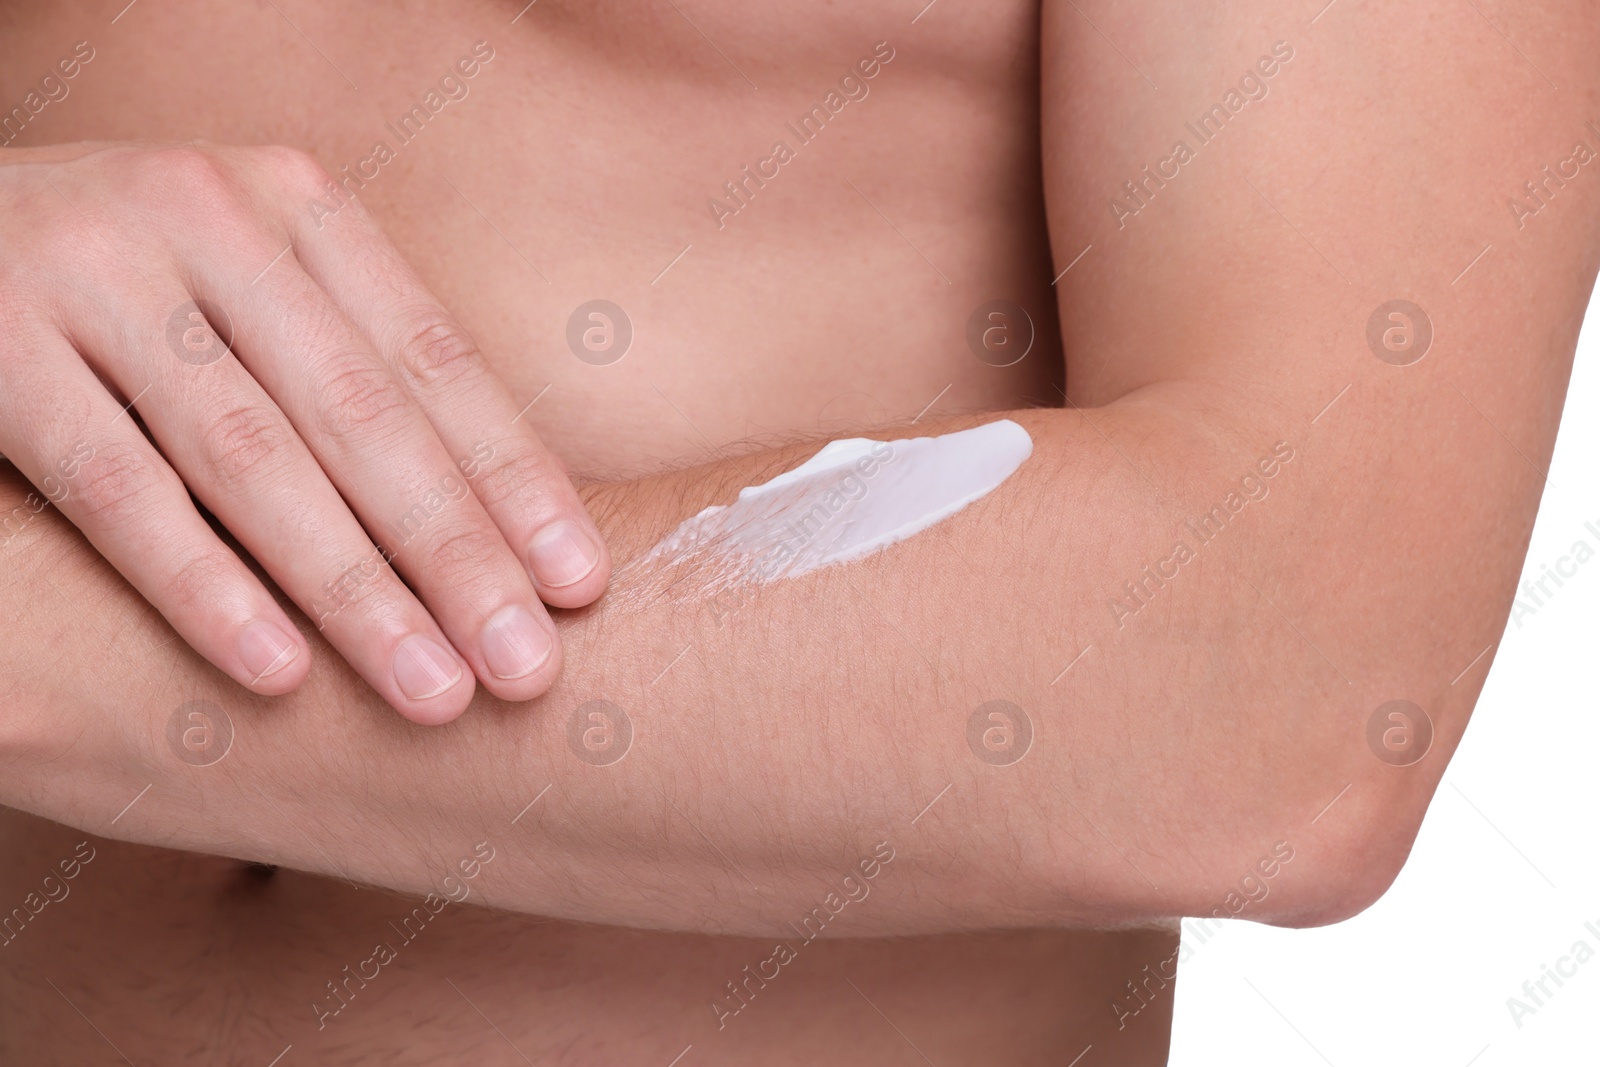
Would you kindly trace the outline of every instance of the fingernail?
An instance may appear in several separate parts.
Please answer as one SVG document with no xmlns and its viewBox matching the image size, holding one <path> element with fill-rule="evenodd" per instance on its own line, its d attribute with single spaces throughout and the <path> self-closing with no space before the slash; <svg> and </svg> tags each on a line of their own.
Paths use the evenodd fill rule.
<svg viewBox="0 0 1600 1067">
<path fill-rule="evenodd" d="M 489 619 L 482 632 L 481 649 L 488 667 L 496 677 L 507 680 L 521 678 L 535 671 L 549 659 L 553 646 L 552 637 L 529 610 L 519 605 L 512 605 L 502 609 Z"/>
<path fill-rule="evenodd" d="M 529 546 L 529 559 L 535 578 L 545 587 L 558 588 L 571 585 L 581 580 L 591 573 L 599 560 L 599 550 L 592 539 L 575 523 L 564 520 L 549 524 L 534 535 Z"/>
<path fill-rule="evenodd" d="M 241 633 L 238 642 L 239 657 L 244 667 L 252 676 L 252 683 L 276 673 L 295 659 L 299 650 L 297 644 L 276 624 L 265 621 L 256 621 L 247 626 Z"/>
<path fill-rule="evenodd" d="M 460 661 L 447 650 L 429 638 L 413 635 L 404 641 L 395 652 L 393 667 L 396 682 L 407 697 L 414 700 L 424 700 L 438 695 L 449 689 L 460 679 L 462 672 Z"/>
</svg>

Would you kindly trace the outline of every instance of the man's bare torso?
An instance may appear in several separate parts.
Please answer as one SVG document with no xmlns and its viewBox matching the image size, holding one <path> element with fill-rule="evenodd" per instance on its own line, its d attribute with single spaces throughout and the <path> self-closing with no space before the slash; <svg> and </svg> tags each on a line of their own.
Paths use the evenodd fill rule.
<svg viewBox="0 0 1600 1067">
<path fill-rule="evenodd" d="M 890 3 L 758 9 L 716 1 L 623 4 L 598 12 L 578 3 L 166 4 L 145 0 L 116 17 L 118 4 L 58 5 L 43 13 L 11 4 L 0 18 L 0 83 L 7 106 L 82 39 L 95 49 L 64 97 L 39 113 L 24 144 L 86 139 L 279 143 L 310 149 L 332 173 L 359 178 L 361 200 L 495 362 L 545 440 L 583 477 L 628 476 L 756 441 L 833 434 L 919 414 L 1058 403 L 1061 376 L 1039 176 L 1037 11 L 1033 4 Z M 1037 931 L 896 940 L 818 940 L 770 980 L 748 980 L 775 951 L 768 941 L 626 931 L 452 906 L 409 941 L 391 927 L 412 905 L 389 893 L 222 860 L 99 841 L 70 892 L 0 950 L 0 1048 L 13 1063 L 267 1063 L 291 1045 L 282 1063 L 663 1063 L 770 1063 L 1064 1064 L 1093 1044 L 1083 1063 L 1161 1063 L 1174 990 L 1166 984 L 1121 1028 L 1113 1003 L 1139 1008 L 1128 987 L 1176 949 L 1173 934 Z M 10 812 L 0 819 L 0 905 L 23 899 L 84 835 Z M 1037 337 L 1025 359 L 1004 369 L 979 359 L 968 343 L 969 318 L 997 299 L 1027 308 Z M 622 309 L 633 337 L 619 360 L 602 335 L 580 359 L 567 339 L 574 310 L 598 299 Z M 333 988 L 382 941 L 400 946 L 376 979 Z M 310 213 L 339 208 L 334 192 Z"/>
</svg>

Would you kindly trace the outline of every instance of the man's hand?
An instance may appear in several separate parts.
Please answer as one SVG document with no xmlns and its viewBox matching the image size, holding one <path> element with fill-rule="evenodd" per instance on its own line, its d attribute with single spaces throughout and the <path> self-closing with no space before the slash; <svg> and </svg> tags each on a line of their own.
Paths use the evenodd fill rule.
<svg viewBox="0 0 1600 1067">
<path fill-rule="evenodd" d="M 286 694 L 308 675 L 311 647 L 267 589 L 206 522 L 190 494 L 222 523 L 371 686 L 406 717 L 425 724 L 448 721 L 468 706 L 475 674 L 497 698 L 525 701 L 545 691 L 560 671 L 559 641 L 543 604 L 579 608 L 598 597 L 610 574 L 606 548 L 556 457 L 541 444 L 469 338 L 357 204 L 314 226 L 301 206 L 332 181 L 311 158 L 290 149 L 77 145 L 0 154 L 0 449 L 200 654 L 259 694 Z"/>
</svg>

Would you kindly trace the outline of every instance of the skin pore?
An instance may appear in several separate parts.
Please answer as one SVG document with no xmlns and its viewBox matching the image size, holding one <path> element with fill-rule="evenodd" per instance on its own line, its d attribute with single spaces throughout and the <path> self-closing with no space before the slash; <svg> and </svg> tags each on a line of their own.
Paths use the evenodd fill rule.
<svg viewBox="0 0 1600 1067">
<path fill-rule="evenodd" d="M 398 159 L 367 200 L 527 400 L 554 377 L 580 399 L 532 409 L 576 469 L 602 473 L 581 492 L 622 569 L 688 517 L 800 464 L 840 430 L 818 414 L 851 389 L 892 398 L 883 413 L 864 404 L 843 432 L 905 437 L 1016 419 L 1035 453 L 1002 487 L 942 524 L 871 558 L 771 585 L 736 603 L 671 592 L 645 607 L 557 613 L 567 662 L 549 693 L 525 705 L 479 696 L 459 721 L 428 731 L 397 719 L 313 634 L 307 685 L 282 699 L 248 697 L 202 662 L 48 509 L 6 546 L 4 693 L 0 802 L 76 829 L 52 838 L 11 816 L 29 881 L 89 833 L 102 851 L 65 904 L 116 953 L 118 983 L 140 974 L 127 931 L 153 913 L 174 950 L 160 1004 L 199 1000 L 222 1045 L 358 1061 L 386 1049 L 427 1063 L 426 1042 L 521 1061 L 445 982 L 447 976 L 529 1055 L 679 1054 L 770 1063 L 866 1047 L 875 1062 L 919 1062 L 868 1003 L 916 1036 L 949 1034 L 952 1061 L 1066 1062 L 1088 1043 L 1159 1063 L 1170 988 L 1121 1031 L 1113 997 L 1174 951 L 1173 917 L 1214 910 L 1285 839 L 1295 851 L 1245 917 L 1292 924 L 1329 921 L 1368 904 L 1398 869 L 1483 679 L 1456 675 L 1502 628 L 1551 447 L 1580 314 L 1595 271 L 1600 195 L 1576 183 L 1548 208 L 1561 224 L 1506 233 L 1505 198 L 1596 112 L 1593 24 L 1544 4 L 1533 52 L 1564 90 L 1551 98 L 1474 16 L 1425 27 L 1408 4 L 1335 8 L 1311 30 L 1275 5 L 1245 4 L 1206 24 L 1109 8 L 1088 12 L 1162 87 L 1155 91 L 1066 4 L 1005 13 L 1018 34 L 990 46 L 941 3 L 907 37 L 860 109 L 863 132 L 812 145 L 719 234 L 750 224 L 743 245 L 703 238 L 651 291 L 647 282 L 691 239 L 622 212 L 657 187 L 695 215 L 747 131 L 678 121 L 675 150 L 627 137 L 616 164 L 538 170 L 541 201 L 508 220 L 521 192 L 454 182 L 530 257 L 608 236 L 640 281 L 629 305 L 657 338 L 600 379 L 560 347 L 566 313 L 613 278 L 591 263 L 563 265 L 584 280 L 551 296 L 416 152 Z M 720 118 L 734 75 L 686 28 L 681 78 L 610 77 L 601 35 L 577 10 L 553 6 L 533 58 L 504 49 L 485 77 L 524 66 L 539 75 L 495 121 L 487 80 L 460 107 L 475 136 L 448 145 L 484 175 L 520 172 L 488 129 L 645 88 L 604 115 L 641 139 L 669 113 L 626 127 L 629 106 Z M 1025 126 L 1026 108 L 964 120 L 1024 47 L 1043 58 L 1044 216 L 997 224 L 1051 232 L 1053 264 L 1024 240 L 990 246 L 987 206 L 1031 201 L 1007 188 L 964 193 L 993 131 Z M 138 1006 L 73 959 L 63 917 L 47 911 L 10 947 L 5 998 L 99 1041 L 41 979 L 150 1048 L 194 1037 L 182 1023 L 140 1027 Z M 996 264 L 1012 264 L 1044 331 L 1041 297 L 1060 299 L 1068 403 L 1044 376 L 998 379 L 960 341 L 970 309 L 994 297 Z M 1105 199 L 1280 39 L 1296 48 L 1272 87 L 1120 228 Z M 424 895 L 487 840 L 496 850 L 461 908 L 453 905 L 321 1031 L 309 1005 L 416 904 L 358 884 Z M 772 948 L 884 842 L 894 849 L 870 889 L 724 1028 L 706 1005 Z M 1430 758 L 1403 770 L 1374 761 L 1363 731 L 1374 707 L 1400 696 L 1426 707 L 1437 731 Z M 1363 333 L 1374 307 L 1401 296 L 1429 309 L 1436 348 L 1409 368 L 1376 359 Z M 234 750 L 210 768 L 175 760 L 164 735 L 174 707 L 193 699 L 224 707 L 237 732 Z M 984 761 L 967 739 L 974 712 L 1000 699 L 1028 714 L 1032 747 L 1009 766 Z M 888 30 L 848 25 L 788 87 L 796 109 Z M 209 135 L 147 99 L 144 111 L 71 136 Z M 627 713 L 632 747 L 608 765 L 587 749 L 598 700 Z M 947 272 L 957 296 L 843 183 L 842 171 L 890 217 L 944 220 L 906 233 Z M 944 168 L 906 167 L 943 122 L 963 131 Z M 970 40 L 989 65 L 951 94 L 940 71 Z M 1282 444 L 1270 494 L 1235 509 L 1226 501 Z M 643 157 L 679 161 L 631 187 L 598 180 Z M 368 136 L 358 124 L 316 148 L 331 167 Z M 293 12 L 324 46 L 372 29 L 330 25 Z M 263 886 L 217 855 L 283 864 Z M 285 86 L 337 81 L 314 54 Z M 719 42 L 738 60 L 770 53 L 736 34 Z M 1227 526 L 1204 541 L 1189 528 L 1221 506 Z M 247 128 L 254 140 L 305 140 L 270 121 Z M 1456 286 L 1450 281 L 1490 237 L 1497 248 Z M 576 121 L 561 144 L 601 144 Z M 862 146 L 898 133 L 888 162 Z M 957 399 L 918 413 L 950 381 Z M 104 47 L 85 77 L 120 62 Z M 28 490 L 8 474 L 6 510 Z M 94 99 L 86 81 L 60 112 Z"/>
</svg>

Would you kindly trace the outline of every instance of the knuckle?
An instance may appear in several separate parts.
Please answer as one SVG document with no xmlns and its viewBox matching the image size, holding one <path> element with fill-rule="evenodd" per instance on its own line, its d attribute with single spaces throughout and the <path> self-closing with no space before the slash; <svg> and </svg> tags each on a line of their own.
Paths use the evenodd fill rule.
<svg viewBox="0 0 1600 1067">
<path fill-rule="evenodd" d="M 163 588 L 167 609 L 211 606 L 218 602 L 220 591 L 237 579 L 238 573 L 236 563 L 232 557 L 221 551 L 206 551 L 186 560 L 164 581 Z"/>
<path fill-rule="evenodd" d="M 190 145 L 142 152 L 132 160 L 133 177 L 129 190 L 135 206 L 141 213 L 153 209 L 159 214 L 181 213 L 186 228 L 201 219 L 203 228 L 214 233 L 217 239 L 232 242 L 249 240 L 257 236 L 248 190 L 216 154 Z"/>
<path fill-rule="evenodd" d="M 231 193 L 231 182 L 218 160 L 206 151 L 188 145 L 150 151 L 137 157 L 138 172 L 147 185 L 153 185 L 165 193 L 196 197 L 208 203 L 225 198 Z"/>
<path fill-rule="evenodd" d="M 349 613 L 345 618 L 365 619 L 383 615 L 392 616 L 402 609 L 397 608 L 409 595 L 405 587 L 390 568 L 386 558 L 375 546 L 368 554 L 343 566 L 324 581 L 319 592 L 306 607 L 307 616 L 322 630 L 332 618 Z"/>
<path fill-rule="evenodd" d="M 551 470 L 532 447 L 518 447 L 501 451 L 509 452 L 502 460 L 481 471 L 473 483 L 473 491 L 487 509 L 502 509 L 511 505 L 522 505 L 531 498 L 537 500 L 552 495 L 546 485 L 552 474 Z"/>
<path fill-rule="evenodd" d="M 246 405 L 227 410 L 206 429 L 200 443 L 202 458 L 207 470 L 225 484 L 236 486 L 258 473 L 271 462 L 284 458 L 292 444 L 292 434 L 287 424 L 277 412 L 260 405 Z"/>
<path fill-rule="evenodd" d="M 407 397 L 394 378 L 381 367 L 363 364 L 346 367 L 330 376 L 321 388 L 322 404 L 319 415 L 323 430 L 336 439 L 344 439 L 356 434 L 369 433 L 398 418 L 408 405 Z"/>
<path fill-rule="evenodd" d="M 266 168 L 282 186 L 294 192 L 306 195 L 318 195 L 332 182 L 332 178 L 324 167 L 309 152 L 286 146 L 277 145 L 266 147 L 260 150 Z"/>
<path fill-rule="evenodd" d="M 473 524 L 444 531 L 427 546 L 423 563 L 431 575 L 448 575 L 452 584 L 487 578 L 495 569 L 494 561 L 497 553 L 505 550 L 503 538 L 491 528 Z"/>
<path fill-rule="evenodd" d="M 464 375 L 475 373 L 481 368 L 482 356 L 473 339 L 460 327 L 445 317 L 429 316 L 408 331 L 401 346 L 401 356 L 404 369 L 411 379 L 423 385 L 452 381 Z"/>
<path fill-rule="evenodd" d="M 71 486 L 70 493 L 78 498 L 78 510 L 86 517 L 108 522 L 128 519 L 150 505 L 151 498 L 159 493 L 166 481 L 163 473 L 150 456 L 138 447 L 117 443 L 98 447 L 92 460 L 81 469 Z"/>
</svg>

